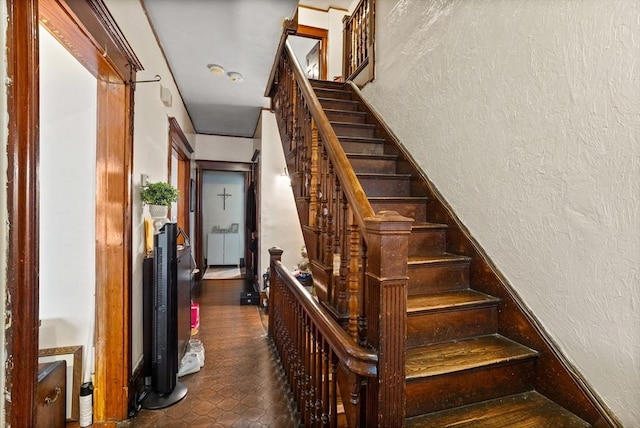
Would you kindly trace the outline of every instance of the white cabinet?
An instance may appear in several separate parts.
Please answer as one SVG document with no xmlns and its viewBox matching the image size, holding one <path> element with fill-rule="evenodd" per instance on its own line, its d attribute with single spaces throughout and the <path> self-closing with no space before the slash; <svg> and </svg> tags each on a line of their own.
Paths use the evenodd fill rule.
<svg viewBox="0 0 640 428">
<path fill-rule="evenodd" d="M 240 260 L 239 251 L 239 233 L 208 233 L 207 254 L 207 265 L 238 265 Z"/>
</svg>

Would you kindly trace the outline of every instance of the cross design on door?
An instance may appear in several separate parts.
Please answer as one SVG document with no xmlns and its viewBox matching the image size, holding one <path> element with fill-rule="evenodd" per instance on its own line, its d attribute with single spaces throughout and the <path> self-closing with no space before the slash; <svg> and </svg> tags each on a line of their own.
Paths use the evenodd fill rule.
<svg viewBox="0 0 640 428">
<path fill-rule="evenodd" d="M 223 210 L 226 210 L 226 199 L 232 195 L 227 193 L 226 190 L 226 188 L 223 188 L 223 193 L 221 194 L 216 195 L 219 196 L 223 198 Z"/>
</svg>

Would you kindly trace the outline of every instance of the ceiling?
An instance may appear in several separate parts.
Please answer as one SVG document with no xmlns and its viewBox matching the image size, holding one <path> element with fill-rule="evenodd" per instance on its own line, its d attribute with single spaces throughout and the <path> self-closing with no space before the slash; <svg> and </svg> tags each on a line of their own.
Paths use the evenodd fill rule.
<svg viewBox="0 0 640 428">
<path fill-rule="evenodd" d="M 269 106 L 269 99 L 263 96 L 281 35 L 283 21 L 292 17 L 298 4 L 298 0 L 142 0 L 150 20 L 197 133 L 246 137 L 253 137 L 261 109 Z M 347 9 L 352 0 L 301 0 L 299 4 L 326 11 L 330 7 Z M 242 82 L 232 81 L 226 73 L 239 71 L 244 77 Z M 225 72 L 220 75 L 213 74 L 209 68 L 211 64 L 221 65 Z"/>
</svg>

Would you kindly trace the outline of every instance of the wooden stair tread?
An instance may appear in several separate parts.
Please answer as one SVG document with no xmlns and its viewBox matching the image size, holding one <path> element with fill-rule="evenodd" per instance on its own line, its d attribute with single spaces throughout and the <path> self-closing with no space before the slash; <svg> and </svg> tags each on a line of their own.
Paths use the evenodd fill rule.
<svg viewBox="0 0 640 428">
<path fill-rule="evenodd" d="M 346 86 L 347 85 L 343 82 L 338 82 L 330 80 L 313 79 L 309 79 L 310 84 L 315 88 L 316 87 L 325 87 L 329 86 L 334 87 L 339 89 L 341 88 L 345 88 Z"/>
<path fill-rule="evenodd" d="M 364 128 L 375 129 L 376 125 L 375 124 L 365 123 L 350 122 L 338 121 L 329 121 L 332 126 L 348 126 L 360 128 Z"/>
<path fill-rule="evenodd" d="M 436 223 L 413 223 L 412 227 L 412 231 L 421 232 L 419 231 L 438 229 L 444 229 L 448 228 L 448 224 Z"/>
<path fill-rule="evenodd" d="M 553 428 L 557 427 L 570 428 L 577 428 L 590 427 L 591 425 L 552 401 L 534 391 L 530 391 L 501 398 L 425 415 L 408 418 L 406 422 L 406 428 L 434 427 L 479 428 L 515 427 L 522 428 Z"/>
<path fill-rule="evenodd" d="M 408 262 L 409 266 L 414 266 L 426 264 L 450 263 L 460 262 L 458 263 L 469 262 L 471 259 L 467 256 L 449 253 L 439 253 L 437 254 L 417 255 L 408 257 Z"/>
<path fill-rule="evenodd" d="M 398 156 L 397 155 L 389 154 L 376 154 L 356 153 L 346 153 L 347 158 L 356 158 L 367 159 L 378 160 L 382 159 L 387 160 L 396 160 Z"/>
<path fill-rule="evenodd" d="M 320 103 L 325 102 L 335 102 L 354 105 L 359 105 L 358 101 L 342 99 L 337 98 L 317 97 Z"/>
<path fill-rule="evenodd" d="M 373 143 L 382 144 L 386 142 L 386 140 L 382 138 L 374 137 L 351 136 L 345 136 L 337 135 L 338 139 L 341 141 L 353 142 L 366 143 Z"/>
<path fill-rule="evenodd" d="M 337 100 L 343 100 L 346 98 L 334 98 L 330 95 L 335 94 L 339 96 L 346 96 L 344 95 L 351 97 L 351 92 L 348 91 L 344 89 L 336 88 L 323 88 L 318 86 L 312 89 L 317 92 L 315 93 L 321 92 L 323 97 L 325 98 L 329 98 Z"/>
<path fill-rule="evenodd" d="M 431 198 L 424 196 L 372 196 L 367 198 L 371 202 L 392 202 L 407 203 L 411 203 L 428 202 Z"/>
<path fill-rule="evenodd" d="M 366 116 L 367 113 L 362 111 L 353 111 L 349 110 L 337 109 L 326 108 L 324 109 L 325 113 L 332 113 L 349 115 L 356 116 Z"/>
<path fill-rule="evenodd" d="M 405 179 L 411 178 L 412 176 L 411 174 L 393 173 L 356 173 L 357 178 L 358 177 L 369 178 L 377 178 L 396 179 L 400 178 Z"/>
<path fill-rule="evenodd" d="M 494 334 L 466 339 L 407 349 L 405 371 L 407 380 L 417 379 L 468 370 L 476 368 L 493 366 L 531 359 L 537 356 L 537 352 L 500 335 Z"/>
<path fill-rule="evenodd" d="M 407 299 L 407 313 L 415 313 L 448 309 L 459 309 L 473 307 L 479 307 L 495 305 L 499 302 L 498 298 L 470 289 L 465 289 L 410 296 Z"/>
</svg>

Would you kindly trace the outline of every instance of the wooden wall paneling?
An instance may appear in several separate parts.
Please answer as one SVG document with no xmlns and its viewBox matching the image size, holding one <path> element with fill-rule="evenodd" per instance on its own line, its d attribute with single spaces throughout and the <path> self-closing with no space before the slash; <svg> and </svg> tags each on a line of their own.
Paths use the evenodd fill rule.
<svg viewBox="0 0 640 428">
<path fill-rule="evenodd" d="M 195 227 L 194 231 L 195 237 L 195 257 L 197 265 L 201 271 L 198 274 L 198 278 L 202 278 L 206 270 L 203 251 L 203 237 L 202 198 L 203 171 L 200 167 L 196 167 L 196 187 L 195 222 Z"/>
<path fill-rule="evenodd" d="M 7 100 L 8 122 L 7 155 L 8 159 L 7 178 L 7 199 L 8 219 L 5 320 L 5 425 L 14 426 L 35 426 L 35 397 L 37 381 L 38 333 L 39 210 L 38 206 L 39 118 L 38 25 L 38 0 L 7 0 Z"/>
</svg>

